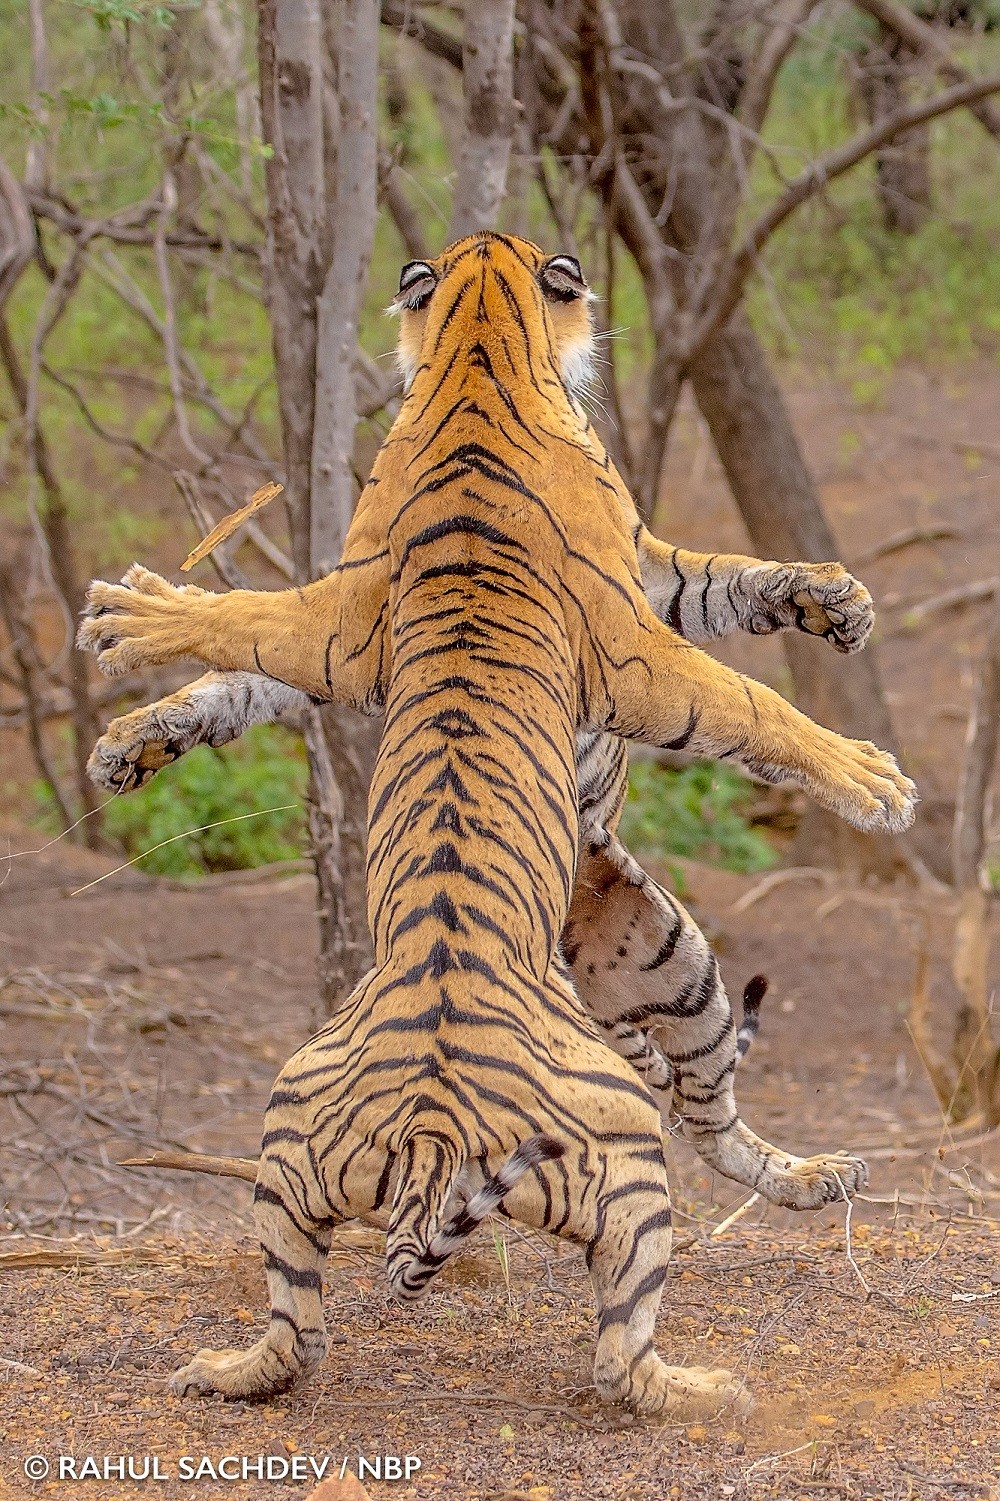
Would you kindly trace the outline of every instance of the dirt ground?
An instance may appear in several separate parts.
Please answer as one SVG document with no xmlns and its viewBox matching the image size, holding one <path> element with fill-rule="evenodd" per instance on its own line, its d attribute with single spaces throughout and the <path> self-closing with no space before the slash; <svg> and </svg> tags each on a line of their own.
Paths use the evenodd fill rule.
<svg viewBox="0 0 1000 1501">
<path fill-rule="evenodd" d="M 123 1156 L 164 1144 L 252 1155 L 272 1074 L 307 1029 L 313 938 L 309 879 L 219 887 L 212 900 L 133 873 L 70 897 L 111 862 L 62 847 L 11 864 L 1 899 L 6 972 L 0 983 L 0 1130 L 8 1232 L 0 1245 L 0 1495 L 137 1496 L 144 1487 L 102 1479 L 27 1484 L 20 1473 L 28 1456 L 158 1455 L 163 1498 L 265 1495 L 268 1482 L 183 1478 L 180 1457 L 305 1456 L 335 1466 L 391 1454 L 421 1459 L 411 1483 L 367 1483 L 371 1497 L 531 1497 L 533 1501 L 634 1501 L 721 1496 L 986 1497 L 1000 1474 L 1000 1142 L 944 1131 L 906 1030 L 920 912 L 930 914 L 934 992 L 947 997 L 948 904 L 916 890 L 874 891 L 809 878 L 761 888 L 760 880 L 685 866 L 688 897 L 711 927 L 731 989 L 758 969 L 772 977 L 761 1035 L 743 1067 L 739 1092 L 750 1124 L 790 1149 L 862 1148 L 871 1163 L 871 1185 L 852 1215 L 850 1262 L 842 1207 L 803 1219 L 755 1204 L 728 1226 L 747 1193 L 706 1173 L 683 1142 L 673 1146 L 678 1243 L 657 1337 L 667 1358 L 740 1370 L 757 1403 L 748 1421 L 645 1426 L 597 1409 L 590 1378 L 595 1323 L 581 1255 L 549 1239 L 500 1227 L 509 1258 L 485 1232 L 416 1309 L 387 1300 L 376 1232 L 345 1230 L 332 1261 L 326 1302 L 333 1341 L 325 1366 L 304 1388 L 262 1408 L 171 1398 L 161 1379 L 202 1344 L 250 1343 L 263 1323 L 264 1281 L 250 1226 L 248 1186 L 183 1175 L 129 1172 L 114 1165 Z M 306 1496 L 304 1480 L 279 1493 Z"/>
<path fill-rule="evenodd" d="M 219 879 L 194 892 L 131 870 L 73 896 L 114 862 L 61 844 L 35 854 L 43 839 L 19 822 L 23 764 L 13 736 L 4 735 L 0 928 L 0 1498 L 29 1496 L 186 1498 L 307 1496 L 310 1480 L 187 1478 L 180 1459 L 270 1456 L 273 1472 L 329 1457 L 329 1474 L 389 1455 L 421 1460 L 409 1481 L 364 1481 L 371 1497 L 615 1501 L 740 1497 L 1000 1498 L 1000 1142 L 944 1128 L 906 1026 L 918 956 L 927 953 L 933 1011 L 944 1030 L 956 998 L 948 973 L 953 916 L 949 895 L 927 887 L 869 888 L 811 874 L 776 883 L 683 865 L 685 896 L 712 935 L 732 994 L 756 971 L 770 976 L 761 1035 L 742 1068 L 738 1091 L 750 1125 L 790 1150 L 862 1149 L 872 1177 L 846 1228 L 843 1206 L 804 1219 L 750 1203 L 736 1186 L 708 1175 L 682 1142 L 672 1146 L 678 1244 L 656 1338 L 667 1359 L 739 1370 L 756 1402 L 750 1417 L 683 1426 L 638 1424 L 596 1408 L 590 1374 L 596 1330 L 581 1256 L 567 1246 L 505 1226 L 481 1235 L 421 1306 L 403 1309 L 386 1300 L 376 1232 L 345 1230 L 331 1262 L 327 1298 L 332 1350 L 308 1385 L 262 1408 L 170 1397 L 162 1378 L 201 1345 L 249 1344 L 263 1325 L 264 1285 L 244 1184 L 118 1168 L 120 1158 L 168 1146 L 254 1155 L 269 1086 L 279 1065 L 308 1031 L 315 948 L 312 879 Z M 915 602 L 1000 571 L 995 425 L 1000 373 L 985 367 L 945 379 L 904 371 L 880 411 L 859 413 L 823 382 L 792 393 L 792 407 L 847 561 L 870 583 L 879 609 L 879 645 L 894 715 L 945 862 L 956 775 L 986 607 L 936 614 L 915 635 L 906 614 Z M 706 438 L 687 412 L 674 450 L 659 530 L 687 546 L 746 547 Z M 161 1482 L 56 1478 L 59 1455 L 158 1457 Z M 781 656 L 773 642 L 727 644 L 727 659 L 781 686 Z M 913 526 L 953 533 L 870 558 L 876 545 Z M 23 1464 L 32 1454 L 49 1460 L 49 1478 L 30 1483 Z"/>
</svg>

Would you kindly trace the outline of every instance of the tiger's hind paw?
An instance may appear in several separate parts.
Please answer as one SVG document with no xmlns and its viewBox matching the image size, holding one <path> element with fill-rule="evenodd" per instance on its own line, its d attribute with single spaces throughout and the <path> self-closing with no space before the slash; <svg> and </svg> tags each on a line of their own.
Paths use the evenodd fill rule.
<svg viewBox="0 0 1000 1501">
<path fill-rule="evenodd" d="M 745 1384 L 727 1370 L 667 1366 L 654 1351 L 649 1351 L 637 1361 L 626 1361 L 622 1355 L 599 1354 L 595 1367 L 595 1382 L 599 1396 L 604 1402 L 622 1404 L 641 1416 L 652 1417 L 659 1415 L 680 1422 L 714 1418 L 726 1409 L 738 1417 L 749 1412 L 752 1402 Z"/>
<path fill-rule="evenodd" d="M 279 1367 L 274 1369 L 274 1362 L 267 1359 L 267 1351 L 262 1352 L 263 1341 L 249 1350 L 221 1350 L 203 1349 L 186 1365 L 175 1372 L 168 1380 L 170 1391 L 181 1397 L 217 1393 L 229 1399 L 261 1400 L 289 1387 L 297 1372 Z"/>
</svg>

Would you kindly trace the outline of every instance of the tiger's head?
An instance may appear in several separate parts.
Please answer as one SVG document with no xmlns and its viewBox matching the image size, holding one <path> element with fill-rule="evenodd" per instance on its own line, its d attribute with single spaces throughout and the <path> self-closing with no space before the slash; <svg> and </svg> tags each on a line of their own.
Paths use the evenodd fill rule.
<svg viewBox="0 0 1000 1501">
<path fill-rule="evenodd" d="M 488 345 L 502 327 L 516 324 L 526 350 L 538 360 L 549 359 L 571 399 L 584 395 L 592 381 L 594 338 L 591 304 L 594 298 L 577 259 L 569 254 L 547 255 L 533 243 L 516 237 L 484 231 L 450 244 L 436 259 L 410 261 L 402 268 L 398 293 L 388 311 L 400 315 L 396 360 L 408 391 L 419 369 L 439 362 L 449 349 L 448 330 L 457 336 L 469 321 L 480 328 L 479 338 Z"/>
</svg>

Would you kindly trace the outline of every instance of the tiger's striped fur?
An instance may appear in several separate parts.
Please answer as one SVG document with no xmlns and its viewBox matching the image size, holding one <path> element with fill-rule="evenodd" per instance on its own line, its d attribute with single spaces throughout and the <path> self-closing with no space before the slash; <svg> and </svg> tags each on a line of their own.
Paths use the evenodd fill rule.
<svg viewBox="0 0 1000 1501">
<path fill-rule="evenodd" d="M 600 1316 L 594 1380 L 602 1397 L 653 1413 L 682 1398 L 727 1399 L 735 1390 L 728 1375 L 665 1367 L 651 1343 L 671 1242 L 669 1202 L 658 1109 L 632 1068 L 602 1044 L 568 980 L 558 947 L 572 897 L 579 833 L 574 734 L 595 730 L 742 761 L 768 780 L 792 779 L 863 828 L 902 828 L 912 819 L 913 789 L 885 753 L 822 730 L 774 694 L 707 658 L 659 622 L 642 593 L 633 504 L 563 381 L 560 348 L 578 349 L 589 334 L 580 269 L 525 242 L 485 233 L 457 243 L 434 263 L 405 269 L 401 347 L 413 373 L 405 400 L 359 504 L 340 567 L 324 581 L 279 595 L 182 590 L 135 566 L 120 586 L 93 584 L 81 639 L 111 672 L 191 654 L 221 670 L 256 671 L 321 698 L 337 698 L 387 717 L 371 790 L 368 882 L 375 965 L 339 1013 L 282 1068 L 268 1108 L 255 1200 L 273 1308 L 268 1334 L 248 1352 L 203 1352 L 175 1378 L 176 1388 L 250 1397 L 276 1390 L 316 1363 L 322 1351 L 321 1273 L 333 1224 L 391 1202 L 386 1260 L 396 1280 L 434 1245 L 454 1196 L 474 1193 L 537 1136 L 563 1145 L 564 1157 L 533 1164 L 505 1195 L 509 1214 L 585 1244 Z M 670 1019 L 672 1035 L 685 1036 L 711 998 L 699 996 Z M 714 1112 L 728 1068 L 685 1104 Z M 582 311 L 577 323 L 560 346 L 555 329 Z"/>
<path fill-rule="evenodd" d="M 577 735 L 576 754 L 582 849 L 564 941 L 573 982 L 613 1048 L 633 1065 L 656 1095 L 664 1120 L 673 1108 L 686 1112 L 685 1092 L 702 1098 L 690 1105 L 692 1142 L 714 1168 L 786 1208 L 809 1209 L 838 1198 L 845 1166 L 838 1154 L 802 1159 L 763 1142 L 739 1121 L 726 1067 L 737 1060 L 739 1034 L 726 1023 L 730 1005 L 708 943 L 682 905 L 643 872 L 614 834 L 628 779 L 625 743 L 611 735 L 591 730 Z M 691 639 L 708 641 L 741 629 L 758 635 L 792 627 L 825 638 L 843 653 L 861 649 L 870 633 L 873 615 L 869 593 L 838 564 L 773 564 L 739 556 L 696 554 L 671 547 L 642 530 L 637 543 L 644 590 L 659 616 Z M 95 747 L 90 766 L 96 782 L 109 790 L 132 790 L 198 743 L 224 745 L 252 726 L 307 707 L 308 695 L 253 672 L 211 672 L 172 695 L 115 720 Z M 709 997 L 695 1038 L 670 1040 L 671 1016 L 688 1008 L 694 995 Z M 711 1038 L 716 1046 L 698 1058 L 693 1078 L 675 1094 L 670 1054 L 696 1051 Z M 642 1022 L 622 1019 L 636 1010 L 634 980 L 651 974 L 649 1002 L 656 1008 Z M 723 1078 L 713 1112 L 706 1114 L 700 1076 Z"/>
<path fill-rule="evenodd" d="M 577 734 L 576 753 L 581 843 L 574 892 L 562 941 L 575 988 L 619 1055 L 631 1062 L 656 1096 L 664 1121 L 675 1108 L 687 1122 L 691 1142 L 713 1168 L 783 1207 L 805 1211 L 837 1200 L 847 1167 L 840 1153 L 802 1159 L 760 1139 L 739 1118 L 731 1076 L 741 1049 L 729 1002 L 710 946 L 681 903 L 655 883 L 631 857 L 614 832 L 625 796 L 628 757 L 624 741 L 607 733 L 588 731 Z M 793 627 L 824 638 L 844 653 L 862 648 L 874 618 L 869 594 L 838 564 L 770 564 L 734 555 L 700 555 L 673 548 L 642 531 L 638 542 L 644 591 L 660 617 L 696 640 L 718 638 L 738 629 L 757 634 Z M 224 745 L 251 726 L 306 707 L 308 695 L 255 673 L 211 672 L 176 693 L 114 721 L 95 748 L 90 765 L 97 784 L 112 790 L 137 787 L 196 744 Z M 685 1035 L 673 1031 L 672 1017 L 690 1010 L 693 997 L 708 999 Z M 706 1082 L 719 1079 L 711 1109 L 706 1109 Z M 636 982 L 644 989 L 645 1016 L 637 1016 Z"/>
</svg>

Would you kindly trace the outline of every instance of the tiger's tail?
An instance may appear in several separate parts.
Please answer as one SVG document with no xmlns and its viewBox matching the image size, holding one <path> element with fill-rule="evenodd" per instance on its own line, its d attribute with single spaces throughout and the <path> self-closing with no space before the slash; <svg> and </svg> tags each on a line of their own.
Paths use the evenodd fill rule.
<svg viewBox="0 0 1000 1501">
<path fill-rule="evenodd" d="M 387 1239 L 387 1277 L 396 1296 L 409 1301 L 418 1298 L 447 1261 L 487 1216 L 495 1211 L 527 1170 L 564 1155 L 565 1147 L 553 1138 L 538 1134 L 525 1141 L 480 1188 L 471 1199 L 427 1240 L 421 1234 L 447 1201 L 461 1165 L 456 1160 L 451 1171 L 442 1171 L 440 1141 L 417 1136 L 408 1148 L 410 1161 L 401 1168 Z"/>
<path fill-rule="evenodd" d="M 760 1023 L 760 1006 L 768 987 L 768 979 L 762 975 L 756 975 L 750 979 L 745 987 L 743 997 L 743 1018 L 737 1033 L 737 1052 L 739 1061 L 744 1058 L 757 1034 Z"/>
</svg>

